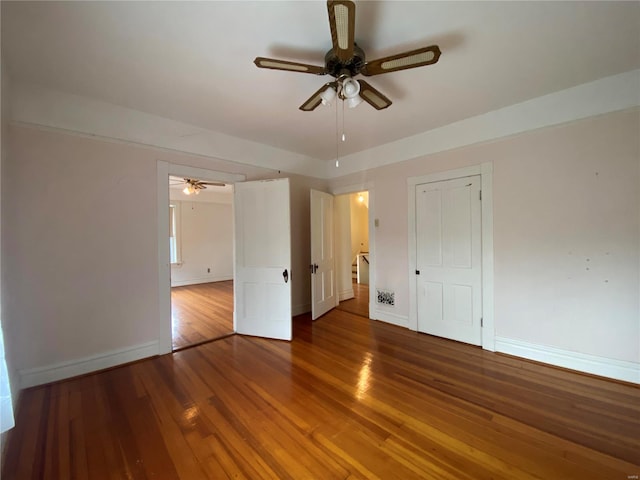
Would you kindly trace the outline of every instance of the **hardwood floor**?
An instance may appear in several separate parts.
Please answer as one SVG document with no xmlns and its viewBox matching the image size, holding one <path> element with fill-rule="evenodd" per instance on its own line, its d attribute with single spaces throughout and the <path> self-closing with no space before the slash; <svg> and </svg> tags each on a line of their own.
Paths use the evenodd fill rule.
<svg viewBox="0 0 640 480">
<path fill-rule="evenodd" d="M 417 333 L 334 309 L 315 323 L 306 315 L 294 319 L 294 341 L 284 342 L 236 335 L 211 343 L 115 369 L 24 391 L 17 417 L 17 426 L 9 436 L 2 480 L 39 478 L 156 479 L 418 479 L 628 479 L 640 473 L 640 388 L 570 372 L 488 352 L 478 348 Z"/>
<path fill-rule="evenodd" d="M 172 313 L 172 344 L 174 350 L 224 336 L 233 333 L 233 281 L 223 281 L 179 287 L 173 287 L 171 291 Z"/>
<path fill-rule="evenodd" d="M 354 294 L 354 298 L 340 302 L 336 309 L 369 318 L 369 285 L 363 284 L 353 283 Z"/>
</svg>

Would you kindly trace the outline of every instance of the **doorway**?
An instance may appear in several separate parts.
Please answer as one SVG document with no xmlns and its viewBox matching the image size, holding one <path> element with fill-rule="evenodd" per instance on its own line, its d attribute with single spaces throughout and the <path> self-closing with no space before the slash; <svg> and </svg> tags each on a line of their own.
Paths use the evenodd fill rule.
<svg viewBox="0 0 640 480">
<path fill-rule="evenodd" d="M 174 351 L 222 338 L 234 333 L 233 319 L 234 285 L 233 252 L 234 237 L 233 228 L 233 186 L 222 182 L 215 182 L 189 177 L 169 175 L 169 225 L 171 301 L 171 344 Z"/>
<path fill-rule="evenodd" d="M 183 165 L 171 163 L 158 159 L 156 172 L 157 196 L 157 240 L 158 262 L 158 300 L 159 304 L 158 327 L 158 343 L 157 350 L 160 355 L 172 352 L 173 346 L 171 300 L 171 245 L 166 236 L 171 236 L 170 194 L 169 181 L 170 176 L 205 180 L 211 182 L 217 182 L 232 185 L 245 180 L 244 175 L 215 171 Z"/>
<path fill-rule="evenodd" d="M 369 193 L 366 189 L 357 192 L 336 196 L 337 229 L 338 269 L 343 274 L 338 276 L 340 292 L 338 310 L 344 311 L 368 318 L 370 318 L 369 304 L 370 298 L 371 258 L 369 228 L 370 220 Z"/>
<path fill-rule="evenodd" d="M 234 243 L 233 262 L 234 291 L 233 324 L 235 333 L 291 340 L 291 285 L 288 273 L 291 269 L 289 194 L 289 179 L 268 180 L 247 182 L 245 175 L 215 171 L 158 160 L 156 164 L 158 281 L 158 329 L 157 352 L 160 356 L 172 352 L 170 244 L 166 237 L 170 234 L 169 196 L 168 177 L 172 175 L 184 178 L 196 178 L 233 185 L 234 195 L 234 222 L 233 227 Z M 279 282 L 273 280 L 279 277 Z"/>
<path fill-rule="evenodd" d="M 488 162 L 480 164 L 416 177 L 407 178 L 408 193 L 409 287 L 409 316 L 408 327 L 412 330 L 422 330 L 418 323 L 418 313 L 420 300 L 419 296 L 431 295 L 438 298 L 438 292 L 434 293 L 435 285 L 425 286 L 422 274 L 425 266 L 429 269 L 429 258 L 418 258 L 418 251 L 422 250 L 420 255 L 425 255 L 425 250 L 418 246 L 419 238 L 418 229 L 422 229 L 424 234 L 429 235 L 424 221 L 429 222 L 428 218 L 420 220 L 423 224 L 419 226 L 418 215 L 418 194 L 427 189 L 418 186 L 428 184 L 435 184 L 452 180 L 459 180 L 460 185 L 453 183 L 449 185 L 460 189 L 456 194 L 463 198 L 465 188 L 473 189 L 474 193 L 468 192 L 469 203 L 476 194 L 480 204 L 480 224 L 479 229 L 480 253 L 475 256 L 480 258 L 480 305 L 472 308 L 480 311 L 479 319 L 480 331 L 479 344 L 486 350 L 495 351 L 493 283 L 493 163 Z M 457 283 L 463 288 L 448 288 L 443 285 L 442 290 L 449 289 L 450 298 L 440 297 L 444 309 L 445 302 L 456 303 L 455 295 L 470 298 L 463 283 Z M 441 194 L 425 193 L 437 207 L 436 197 L 444 198 Z M 463 318 L 465 313 L 464 306 L 450 318 Z M 466 177 L 475 177 L 476 180 L 460 180 Z M 434 226 L 443 223 L 435 221 Z M 468 187 L 469 183 L 477 185 Z M 434 306 L 440 305 L 436 300 Z M 434 307 L 437 314 L 439 309 Z M 475 191 L 478 186 L 480 191 Z M 433 283 L 438 283 L 437 279 Z"/>
</svg>

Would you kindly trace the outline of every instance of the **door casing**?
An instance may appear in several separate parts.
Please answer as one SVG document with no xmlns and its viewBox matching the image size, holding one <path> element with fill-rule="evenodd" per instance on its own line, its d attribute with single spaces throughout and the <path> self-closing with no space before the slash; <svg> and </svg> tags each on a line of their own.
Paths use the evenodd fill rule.
<svg viewBox="0 0 640 480">
<path fill-rule="evenodd" d="M 482 316 L 483 320 L 482 337 L 482 348 L 495 352 L 494 304 L 493 237 L 493 165 L 490 161 L 481 164 L 463 168 L 414 177 L 409 177 L 407 181 L 408 189 L 408 239 L 409 267 L 408 271 L 409 285 L 409 312 L 408 327 L 416 332 L 418 328 L 417 313 L 416 266 L 417 247 L 416 234 L 416 208 L 415 185 L 472 176 L 480 174 L 482 197 L 481 211 L 482 239 Z"/>
<path fill-rule="evenodd" d="M 370 262 L 369 271 L 369 319 L 380 320 L 380 315 L 376 309 L 375 297 L 376 287 L 376 280 L 375 267 L 376 263 L 375 234 L 375 190 L 373 181 L 359 184 L 342 186 L 332 189 L 330 193 L 335 196 L 360 192 L 367 191 L 369 196 L 369 216 L 368 220 L 369 240 L 369 258 Z"/>
<path fill-rule="evenodd" d="M 172 351 L 171 300 L 171 296 L 169 252 L 169 244 L 167 234 L 169 230 L 169 175 L 234 184 L 245 180 L 245 175 L 227 173 L 170 163 L 165 161 L 157 160 L 157 223 L 158 227 L 157 234 L 158 256 L 158 295 L 159 300 L 158 329 L 158 354 L 162 355 Z"/>
</svg>

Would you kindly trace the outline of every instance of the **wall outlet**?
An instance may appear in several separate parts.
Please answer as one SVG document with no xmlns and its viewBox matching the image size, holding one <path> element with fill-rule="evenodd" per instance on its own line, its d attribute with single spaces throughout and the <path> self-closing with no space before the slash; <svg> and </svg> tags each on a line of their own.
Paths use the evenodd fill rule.
<svg viewBox="0 0 640 480">
<path fill-rule="evenodd" d="M 395 292 L 384 290 L 376 290 L 377 298 L 377 303 L 385 305 L 394 306 L 395 304 Z"/>
</svg>

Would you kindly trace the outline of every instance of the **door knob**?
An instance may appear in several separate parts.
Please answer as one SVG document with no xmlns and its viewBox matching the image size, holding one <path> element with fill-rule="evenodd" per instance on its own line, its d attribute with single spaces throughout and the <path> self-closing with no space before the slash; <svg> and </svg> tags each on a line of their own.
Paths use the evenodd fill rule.
<svg viewBox="0 0 640 480">
<path fill-rule="evenodd" d="M 285 283 L 287 283 L 289 278 L 288 271 L 289 270 L 285 269 L 282 274 L 284 279 Z"/>
</svg>

